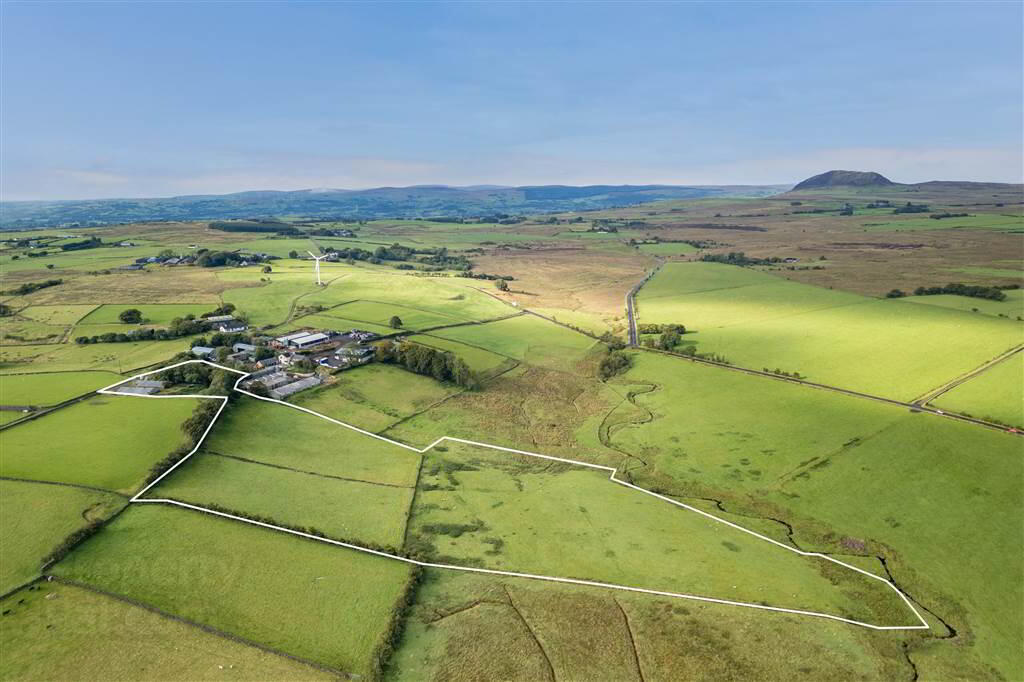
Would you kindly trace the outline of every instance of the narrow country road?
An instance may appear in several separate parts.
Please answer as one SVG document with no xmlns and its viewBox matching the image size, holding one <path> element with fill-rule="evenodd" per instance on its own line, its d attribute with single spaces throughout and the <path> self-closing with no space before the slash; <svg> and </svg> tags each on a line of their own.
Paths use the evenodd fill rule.
<svg viewBox="0 0 1024 682">
<path fill-rule="evenodd" d="M 661 268 L 664 264 L 664 261 L 659 259 L 657 266 L 652 270 L 629 291 L 626 297 L 626 311 L 628 323 L 628 333 L 629 337 L 628 342 L 630 346 L 638 346 L 638 336 L 637 325 L 635 315 L 635 296 L 639 291 Z"/>
</svg>

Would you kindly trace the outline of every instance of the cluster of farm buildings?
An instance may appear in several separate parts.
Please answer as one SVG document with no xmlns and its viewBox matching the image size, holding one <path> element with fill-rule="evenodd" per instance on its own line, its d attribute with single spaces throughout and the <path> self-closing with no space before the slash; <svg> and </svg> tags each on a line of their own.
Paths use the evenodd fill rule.
<svg viewBox="0 0 1024 682">
<path fill-rule="evenodd" d="M 256 384 L 260 384 L 272 398 L 282 399 L 300 391 L 321 384 L 325 374 L 369 363 L 373 360 L 375 349 L 367 343 L 379 339 L 379 334 L 357 329 L 345 331 L 306 329 L 274 338 L 254 336 L 251 343 L 236 343 L 231 346 L 231 352 L 223 359 L 252 371 L 243 386 L 250 390 Z M 191 353 L 200 358 L 215 358 L 216 347 L 194 346 Z"/>
</svg>

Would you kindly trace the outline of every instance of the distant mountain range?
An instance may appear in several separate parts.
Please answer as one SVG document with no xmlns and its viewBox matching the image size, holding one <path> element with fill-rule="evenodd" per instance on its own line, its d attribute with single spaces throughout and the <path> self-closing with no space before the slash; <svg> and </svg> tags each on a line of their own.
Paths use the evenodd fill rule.
<svg viewBox="0 0 1024 682">
<path fill-rule="evenodd" d="M 278 217 L 325 218 L 336 217 L 367 219 L 379 218 L 464 217 L 503 214 L 532 214 L 613 208 L 670 199 L 691 199 L 709 197 L 757 197 L 773 195 L 789 190 L 792 185 L 716 186 L 621 185 L 566 186 L 556 185 L 512 187 L 483 185 L 467 187 L 429 185 L 399 188 L 385 187 L 365 190 L 313 189 L 290 191 L 252 191 L 221 195 L 199 195 L 162 198 L 0 202 L 0 230 L 69 225 L 86 226 L 151 221 Z"/>
</svg>

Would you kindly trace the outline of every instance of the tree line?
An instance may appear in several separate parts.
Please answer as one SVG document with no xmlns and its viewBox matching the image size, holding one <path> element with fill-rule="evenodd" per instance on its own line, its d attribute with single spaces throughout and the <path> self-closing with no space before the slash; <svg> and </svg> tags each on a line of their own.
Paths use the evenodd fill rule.
<svg viewBox="0 0 1024 682">
<path fill-rule="evenodd" d="M 471 369 L 463 359 L 448 351 L 443 351 L 405 340 L 396 347 L 390 343 L 377 344 L 375 358 L 379 362 L 398 364 L 415 373 L 432 377 L 439 381 L 447 381 L 471 390 L 477 390 L 481 384 L 478 374 Z"/>
<path fill-rule="evenodd" d="M 950 283 L 944 286 L 918 287 L 912 293 L 916 296 L 938 295 L 949 294 L 998 301 L 1003 301 L 1007 298 L 1004 289 L 1016 289 L 1021 288 L 1018 284 L 998 286 L 968 285 L 961 283 Z M 893 289 L 886 294 L 886 298 L 899 298 L 907 295 L 903 290 Z"/>
</svg>

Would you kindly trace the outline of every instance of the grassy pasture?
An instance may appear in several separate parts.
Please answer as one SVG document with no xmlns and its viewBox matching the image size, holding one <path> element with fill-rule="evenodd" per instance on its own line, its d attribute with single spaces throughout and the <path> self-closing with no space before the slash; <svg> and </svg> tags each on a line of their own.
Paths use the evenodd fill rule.
<svg viewBox="0 0 1024 682">
<path fill-rule="evenodd" d="M 165 497 L 204 506 L 212 503 L 228 509 L 270 518 L 282 525 L 294 527 L 315 528 L 332 538 L 357 543 L 369 543 L 397 548 L 401 545 L 405 528 L 405 519 L 414 488 L 364 483 L 262 465 L 201 452 L 193 457 L 152 491 L 152 497 Z"/>
<path fill-rule="evenodd" d="M 276 325 L 285 322 L 289 315 L 295 301 L 301 297 L 318 292 L 316 285 L 308 279 L 275 274 L 269 276 L 272 280 L 266 284 L 226 290 L 222 296 L 223 300 L 234 304 L 240 312 L 247 314 L 252 325 Z M 229 271 L 217 274 L 223 281 L 230 282 L 241 281 L 251 283 L 258 282 L 260 275 L 256 272 Z"/>
<path fill-rule="evenodd" d="M 624 329 L 625 323 L 617 320 L 610 320 L 608 316 L 593 313 L 583 310 L 573 310 L 562 308 L 529 307 L 531 311 L 553 319 L 561 323 L 571 325 L 597 335 L 600 335 L 611 329 Z"/>
<path fill-rule="evenodd" d="M 394 604 L 405 587 L 411 569 L 406 564 L 225 519 L 162 505 L 139 505 L 126 512 L 53 568 L 56 574 L 146 603 L 171 613 L 319 663 L 364 676 L 370 672 L 372 651 L 388 626 Z"/>
<path fill-rule="evenodd" d="M 240 250 L 257 253 L 265 253 L 284 258 L 293 250 L 298 252 L 301 258 L 310 256 L 306 251 L 319 252 L 311 240 L 307 238 L 265 238 L 263 239 L 250 239 L 230 243 L 231 250 Z M 272 262 L 269 264 L 273 267 L 276 263 Z"/>
<path fill-rule="evenodd" d="M 443 561 L 547 575 L 580 577 L 634 586 L 840 614 L 876 623 L 911 624 L 914 617 L 885 586 L 846 569 L 800 556 L 707 518 L 607 480 L 607 473 L 459 444 L 446 444 L 450 452 L 431 451 L 425 459 L 410 524 L 409 547 Z M 573 546 L 571 553 L 553 550 Z"/>
<path fill-rule="evenodd" d="M 593 339 L 534 316 L 523 315 L 485 324 L 432 331 L 434 336 L 484 348 L 532 364 L 557 368 L 570 367 L 584 357 L 595 343 Z"/>
<path fill-rule="evenodd" d="M 284 406 L 249 398 L 242 398 L 225 412 L 204 444 L 206 450 L 305 471 L 369 482 L 402 486 L 414 486 L 419 462 L 419 454 L 332 423 L 313 415 Z"/>
<path fill-rule="evenodd" d="M 681 322 L 696 333 L 684 335 L 684 343 L 694 343 L 700 352 L 717 352 L 739 366 L 797 371 L 813 381 L 906 400 L 915 397 L 979 365 L 1021 342 L 1021 329 L 1017 322 L 895 300 L 879 300 L 790 282 L 737 267 L 703 263 L 667 264 L 640 294 L 638 313 L 641 322 Z M 682 282 L 678 295 L 671 293 L 676 284 Z M 709 291 L 707 284 L 716 283 L 718 288 Z M 693 282 L 685 281 L 692 272 Z"/>
<path fill-rule="evenodd" d="M 924 414 L 908 415 L 878 434 L 853 447 L 786 479 L 776 500 L 784 506 L 829 524 L 837 535 L 884 543 L 894 577 L 930 608 L 958 629 L 963 646 L 942 654 L 955 671 L 969 652 L 997 668 L 1004 677 L 1012 680 L 1024 664 L 1020 643 L 1024 637 L 1024 617 L 1019 606 L 1024 600 L 1024 581 L 1016 568 L 1024 564 L 1024 549 L 1019 541 L 1024 534 L 1024 463 L 1018 437 Z M 950 671 L 933 673 L 922 666 L 922 678 L 947 679 Z"/>
<path fill-rule="evenodd" d="M 372 323 L 379 326 L 387 326 L 392 316 L 400 316 L 405 329 L 417 329 L 456 324 L 467 321 L 464 317 L 421 310 L 406 306 L 372 301 L 356 301 L 331 309 L 330 314 L 354 320 Z"/>
<path fill-rule="evenodd" d="M 114 383 L 120 379 L 119 375 L 109 372 L 95 371 L 85 372 L 62 372 L 27 374 L 16 374 L 0 375 L 0 404 L 43 406 L 53 405 Z"/>
<path fill-rule="evenodd" d="M 910 669 L 902 661 L 899 637 L 821 620 L 810 624 L 799 616 L 759 613 L 727 606 L 619 593 L 599 589 L 442 571 L 428 570 L 417 594 L 417 602 L 406 623 L 403 639 L 389 670 L 396 680 L 451 679 L 527 680 L 550 679 L 579 680 L 679 680 L 789 679 L 797 669 L 808 679 L 899 679 Z"/>
<path fill-rule="evenodd" d="M 95 310 L 97 306 L 85 304 L 83 305 L 32 305 L 20 311 L 19 316 L 52 325 L 73 325 L 90 312 Z"/>
<path fill-rule="evenodd" d="M 337 419 L 374 431 L 384 430 L 399 420 L 421 411 L 459 391 L 458 387 L 438 382 L 431 378 L 413 373 L 393 365 L 374 363 L 336 374 L 336 382 L 297 394 L 291 401 L 296 404 Z"/>
<path fill-rule="evenodd" d="M 998 301 L 953 295 L 910 296 L 900 300 L 904 301 L 947 308 L 968 312 L 976 312 L 997 317 L 1004 316 L 1015 320 L 1020 316 L 1024 316 L 1024 289 L 1005 291 L 1006 297 L 1005 301 Z"/>
<path fill-rule="evenodd" d="M 451 352 L 466 361 L 470 368 L 478 372 L 489 373 L 495 371 L 505 363 L 510 362 L 509 358 L 484 349 L 437 336 L 432 334 L 419 334 L 408 337 L 411 341 L 435 348 Z"/>
<path fill-rule="evenodd" d="M 936 400 L 932 402 L 934 406 L 984 419 L 989 419 L 1014 426 L 1024 427 L 1024 352 L 1016 354 L 943 394 Z"/>
<path fill-rule="evenodd" d="M 179 426 L 192 412 L 196 401 L 191 399 L 152 400 L 124 397 L 96 396 L 28 422 L 0 431 L 0 475 L 21 478 L 86 485 L 127 493 L 138 487 L 153 464 L 171 452 L 183 439 Z"/>
<path fill-rule="evenodd" d="M 388 335 L 399 331 L 385 325 L 375 324 L 360 320 L 346 318 L 333 312 L 340 309 L 332 309 L 319 314 L 308 315 L 295 319 L 283 328 L 291 328 L 312 327 L 346 332 L 355 328 L 373 332 L 382 335 Z"/>
<path fill-rule="evenodd" d="M 682 243 L 675 243 L 667 242 L 669 243 L 641 244 L 637 247 L 641 252 L 656 255 L 669 256 L 695 253 L 698 249 L 690 244 Z"/>
<path fill-rule="evenodd" d="M 957 229 L 1011 231 L 1024 230 L 1024 217 L 998 214 L 980 214 L 957 218 L 933 219 L 927 217 L 919 218 L 895 219 L 883 222 L 874 220 L 870 222 L 864 223 L 863 227 L 870 232 L 930 231 L 935 230 L 952 230 Z"/>
<path fill-rule="evenodd" d="M 1024 278 L 1024 269 L 1021 269 L 1016 261 L 996 261 L 997 264 L 1017 265 L 1017 268 L 1003 267 L 963 267 L 952 269 L 955 271 L 973 275 L 980 275 L 989 277 L 1008 278 L 1020 280 Z"/>
<path fill-rule="evenodd" d="M 645 482 L 698 496 L 703 492 L 736 496 L 774 487 L 779 479 L 806 462 L 821 459 L 875 433 L 902 417 L 906 411 L 876 402 L 752 376 L 651 353 L 633 353 L 633 368 L 613 383 L 621 393 L 631 395 L 633 400 L 620 403 L 606 418 L 602 430 L 613 446 L 642 457 L 647 467 L 625 460 L 624 464 L 643 486 Z"/>
<path fill-rule="evenodd" d="M 18 316 L 8 316 L 0 318 L 0 339 L 4 345 L 21 344 L 49 344 L 62 342 L 70 327 L 48 324 L 25 318 Z"/>
<path fill-rule="evenodd" d="M 149 366 L 168 359 L 177 353 L 188 349 L 190 337 L 166 341 L 150 341 L 80 345 L 70 343 L 60 344 L 0 346 L 0 373 L 21 373 L 42 368 L 54 372 L 66 372 L 88 370 L 106 370 L 126 372 Z"/>
<path fill-rule="evenodd" d="M 161 680 L 188 682 L 199 680 L 333 680 L 330 673 L 204 631 L 116 599 L 81 588 L 57 583 L 41 583 L 36 590 L 23 590 L 0 601 L 0 608 L 11 611 L 4 619 L 4 627 L 0 629 L 0 648 L 5 652 L 0 661 L 0 678 L 7 680 L 135 680 L 150 679 L 157 670 Z"/>
<path fill-rule="evenodd" d="M 125 330 L 134 329 L 137 325 L 124 324 L 119 321 L 118 315 L 125 310 L 135 308 L 142 312 L 144 324 L 159 326 L 168 326 L 174 318 L 180 318 L 192 313 L 198 318 L 201 314 L 213 311 L 217 306 L 207 303 L 205 304 L 154 304 L 144 305 L 114 304 L 102 305 L 87 315 L 78 322 L 79 325 L 89 325 L 100 324 L 107 325 L 116 324 Z M 84 334 L 89 330 L 82 328 L 80 332 Z"/>
<path fill-rule="evenodd" d="M 329 306 L 356 301 L 374 301 L 383 304 L 399 305 L 463 321 L 490 319 L 511 313 L 510 307 L 477 289 L 491 284 L 458 277 L 420 277 L 400 274 L 392 270 L 370 270 L 362 266 L 350 266 L 340 264 L 332 266 L 331 272 L 346 276 L 308 297 L 302 302 Z"/>
<path fill-rule="evenodd" d="M 0 529 L 0 546 L 4 547 L 0 564 L 0 593 L 4 593 L 38 576 L 44 558 L 70 534 L 85 525 L 86 521 L 97 521 L 110 516 L 126 504 L 126 499 L 113 494 L 71 487 L 19 481 L 0 480 L 0 515 L 3 519 Z"/>
</svg>

